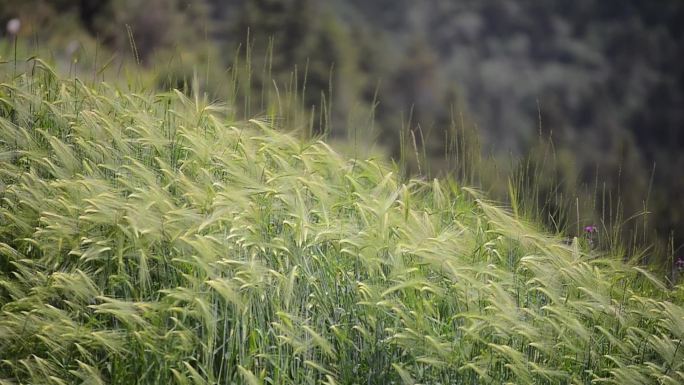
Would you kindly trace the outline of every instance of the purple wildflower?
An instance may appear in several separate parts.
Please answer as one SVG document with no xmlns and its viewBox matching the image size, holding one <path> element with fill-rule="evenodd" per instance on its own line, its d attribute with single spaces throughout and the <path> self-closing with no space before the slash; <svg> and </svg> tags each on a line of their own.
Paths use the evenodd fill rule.
<svg viewBox="0 0 684 385">
<path fill-rule="evenodd" d="M 684 270 L 684 257 L 680 256 L 679 256 L 675 262 L 675 264 L 676 268 L 680 271 Z"/>
<path fill-rule="evenodd" d="M 599 232 L 597 226 L 593 225 L 588 225 L 590 226 L 585 226 L 584 229 L 585 233 L 591 234 Z"/>
</svg>

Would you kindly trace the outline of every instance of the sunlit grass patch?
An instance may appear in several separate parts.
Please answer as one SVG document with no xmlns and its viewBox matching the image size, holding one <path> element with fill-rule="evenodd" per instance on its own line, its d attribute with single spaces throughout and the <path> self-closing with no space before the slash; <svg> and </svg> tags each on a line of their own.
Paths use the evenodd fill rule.
<svg viewBox="0 0 684 385">
<path fill-rule="evenodd" d="M 125 92 L 103 84 L 95 87 L 59 79 L 44 65 L 33 75 L 23 75 L 0 87 L 0 380 L 12 383 L 208 383 L 212 384 L 407 383 L 475 384 L 480 383 L 681 383 L 684 379 L 684 313 L 679 292 L 668 290 L 645 270 L 591 253 L 576 240 L 569 245 L 545 234 L 453 180 L 404 180 L 379 160 L 345 160 L 323 142 L 298 140 L 260 120 L 232 121 L 225 107 L 202 102 L 179 93 Z"/>
</svg>

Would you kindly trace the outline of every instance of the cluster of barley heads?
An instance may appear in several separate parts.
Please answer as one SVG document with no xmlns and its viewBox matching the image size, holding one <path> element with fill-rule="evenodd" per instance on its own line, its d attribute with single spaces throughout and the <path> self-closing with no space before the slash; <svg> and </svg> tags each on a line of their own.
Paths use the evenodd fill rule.
<svg viewBox="0 0 684 385">
<path fill-rule="evenodd" d="M 684 312 L 681 289 L 664 288 L 649 272 L 549 236 L 452 180 L 402 180 L 379 160 L 344 160 L 323 142 L 301 141 L 261 120 L 231 121 L 229 109 L 178 93 L 137 92 L 61 79 L 39 60 L 32 74 L 21 75 L 0 85 L 0 384 L 501 384 L 681 384 L 684 380 Z"/>
</svg>

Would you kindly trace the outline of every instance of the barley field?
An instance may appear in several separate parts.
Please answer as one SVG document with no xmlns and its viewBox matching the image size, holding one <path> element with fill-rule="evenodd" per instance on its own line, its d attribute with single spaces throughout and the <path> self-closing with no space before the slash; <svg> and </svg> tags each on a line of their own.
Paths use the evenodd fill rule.
<svg viewBox="0 0 684 385">
<path fill-rule="evenodd" d="M 5 79 L 0 86 L 0 384 L 633 384 L 684 384 L 684 290 L 665 285 L 647 270 L 590 246 L 592 234 L 568 240 L 555 236 L 453 179 L 407 179 L 381 160 L 345 159 L 321 140 L 303 139 L 268 119 L 234 120 L 230 111 L 238 106 L 214 104 L 177 92 L 133 91 L 103 83 L 89 84 L 59 77 L 49 66 L 36 59 L 33 71 Z"/>
</svg>

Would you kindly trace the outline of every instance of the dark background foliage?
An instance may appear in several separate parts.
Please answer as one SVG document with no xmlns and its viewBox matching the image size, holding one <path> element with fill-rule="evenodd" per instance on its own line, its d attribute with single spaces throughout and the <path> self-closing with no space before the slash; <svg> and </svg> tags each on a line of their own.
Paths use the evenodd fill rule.
<svg viewBox="0 0 684 385">
<path fill-rule="evenodd" d="M 525 174 L 523 185 L 534 185 L 544 221 L 557 223 L 569 209 L 548 196 L 564 196 L 567 202 L 585 195 L 593 214 L 564 215 L 570 231 L 592 221 L 621 221 L 606 214 L 607 207 L 624 212 L 623 219 L 646 210 L 650 212 L 642 224 L 664 244 L 671 241 L 674 255 L 684 239 L 684 153 L 684 46 L 684 3 L 677 0 L 477 1 L 425 0 L 420 2 L 404 0 L 195 0 L 10 0 L 0 3 L 0 23 L 19 16 L 23 23 L 20 39 L 49 46 L 57 60 L 67 58 L 69 43 L 93 41 L 115 54 L 131 56 L 131 34 L 142 66 L 155 70 L 160 87 L 183 87 L 199 72 L 207 74 L 206 79 L 223 76 L 238 55 L 245 55 L 248 45 L 255 74 L 268 66 L 272 78 L 285 82 L 293 77 L 295 66 L 301 83 L 306 71 L 306 93 L 303 104 L 319 109 L 333 105 L 328 128 L 333 139 L 360 135 L 364 141 L 377 140 L 396 160 L 407 137 L 413 136 L 424 151 L 430 174 L 446 174 L 467 166 L 444 160 L 450 136 L 476 126 L 479 139 L 468 136 L 468 146 L 481 142 L 481 152 L 500 166 L 474 162 L 466 167 L 479 168 L 471 181 L 504 198 L 506 175 L 516 174 L 509 159 L 521 157 L 520 163 L 541 171 Z M 219 101 L 231 93 L 218 82 L 206 81 L 200 86 Z M 256 91 L 272 87 L 266 76 L 255 76 L 250 86 Z M 254 100 L 250 113 L 259 114 L 263 105 Z M 370 126 L 365 117 L 374 119 L 375 133 L 364 132 Z M 551 150 L 555 162 L 547 162 Z"/>
</svg>

